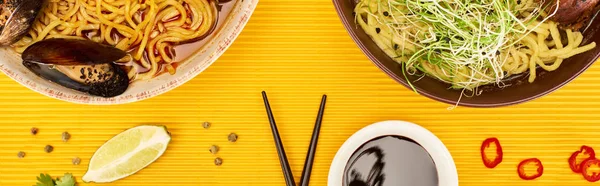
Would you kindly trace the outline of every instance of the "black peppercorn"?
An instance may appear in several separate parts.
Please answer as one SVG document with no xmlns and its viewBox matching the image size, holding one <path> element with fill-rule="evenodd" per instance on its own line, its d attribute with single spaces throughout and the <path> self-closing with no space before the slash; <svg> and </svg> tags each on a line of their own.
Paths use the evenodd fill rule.
<svg viewBox="0 0 600 186">
<path fill-rule="evenodd" d="M 32 135 L 36 135 L 38 133 L 39 129 L 35 127 L 31 128 L 31 133 Z"/>
</svg>

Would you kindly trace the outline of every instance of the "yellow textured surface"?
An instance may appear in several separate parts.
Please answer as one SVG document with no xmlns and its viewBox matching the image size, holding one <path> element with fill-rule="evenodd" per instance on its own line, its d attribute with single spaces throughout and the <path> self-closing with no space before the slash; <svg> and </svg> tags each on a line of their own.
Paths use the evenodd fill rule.
<svg viewBox="0 0 600 186">
<path fill-rule="evenodd" d="M 263 0 L 245 29 L 229 50 L 212 66 L 188 83 L 163 95 L 137 103 L 114 106 L 95 106 L 77 105 L 52 99 L 29 90 L 5 76 L 0 74 L 0 186 L 17 186 L 34 185 L 36 176 L 42 172 L 57 176 L 72 171 L 79 181 L 86 170 L 89 159 L 96 149 L 112 136 L 128 128 L 142 124 L 166 124 L 174 137 L 166 153 L 156 162 L 133 176 L 107 185 L 133 186 L 166 185 L 244 185 L 276 186 L 285 185 L 259 91 L 267 90 L 297 181 L 300 176 L 321 94 L 326 93 L 329 97 L 312 178 L 311 185 L 325 185 L 330 163 L 339 146 L 354 132 L 367 125 L 378 121 L 394 119 L 405 120 L 419 124 L 435 133 L 448 147 L 456 162 L 461 186 L 482 185 L 592 185 L 568 169 L 567 157 L 583 143 L 600 149 L 600 114 L 600 65 L 595 65 L 575 81 L 558 91 L 535 101 L 511 107 L 492 109 L 459 108 L 451 111 L 447 110 L 448 106 L 417 95 L 393 81 L 371 63 L 353 43 L 341 24 L 330 0 Z M 490 136 L 499 137 L 504 148 L 504 161 L 495 169 L 486 169 L 482 164 L 479 153 L 480 142 Z M 544 176 L 534 181 L 521 181 L 516 174 L 516 166 L 521 159 L 539 157 L 545 166 Z M 214 156 L 207 151 L 212 143 L 222 147 L 218 155 L 225 163 L 219 167 L 213 165 Z M 238 143 L 229 143 L 226 136 L 234 131 L 240 135 Z M 68 130 L 73 136 L 69 142 L 61 142 L 60 133 Z M 77 166 L 71 165 L 71 158 L 81 156 L 82 164 Z M 55 147 L 54 152 L 47 154 L 42 150 L 48 143 Z M 203 121 L 213 122 L 212 128 L 206 130 L 201 127 Z M 32 126 L 40 129 L 38 136 L 32 136 L 29 131 Z M 23 159 L 18 159 L 16 153 L 24 150 L 28 155 Z"/>
</svg>

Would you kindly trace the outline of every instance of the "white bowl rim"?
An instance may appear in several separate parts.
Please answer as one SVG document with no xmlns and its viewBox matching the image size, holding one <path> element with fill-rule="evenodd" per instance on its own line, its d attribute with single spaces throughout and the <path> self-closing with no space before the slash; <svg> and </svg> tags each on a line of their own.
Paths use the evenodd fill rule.
<svg viewBox="0 0 600 186">
<path fill-rule="evenodd" d="M 143 91 L 130 92 L 129 90 L 121 95 L 110 98 L 106 98 L 90 95 L 56 85 L 47 85 L 48 81 L 43 83 L 39 82 L 40 77 L 38 77 L 32 73 L 10 67 L 10 65 L 4 65 L 7 59 L 0 59 L 0 71 L 15 81 L 29 89 L 51 98 L 77 104 L 100 105 L 109 105 L 124 104 L 141 101 L 160 95 L 178 87 L 192 79 L 198 75 L 210 66 L 230 47 L 233 42 L 241 33 L 258 5 L 259 0 L 248 0 L 244 1 L 238 1 L 240 7 L 238 14 L 232 16 L 233 10 L 226 22 L 220 29 L 212 39 L 186 59 L 183 65 L 187 65 L 187 69 L 170 76 L 164 74 L 150 80 L 143 80 L 133 83 L 143 83 L 155 80 L 162 82 L 161 83 Z M 201 58 L 200 55 L 209 55 L 205 58 Z M 196 61 L 202 61 L 192 65 L 190 64 Z M 53 86 L 59 86 L 59 88 L 53 88 Z M 226 28 L 231 28 L 228 30 L 223 30 Z"/>
<path fill-rule="evenodd" d="M 361 146 L 368 141 L 378 137 L 392 135 L 403 136 L 413 140 L 418 143 L 428 152 L 435 163 L 438 175 L 438 184 L 445 186 L 458 186 L 458 175 L 454 161 L 450 153 L 441 140 L 428 130 L 416 124 L 404 121 L 394 120 L 388 120 L 375 123 L 365 127 L 355 133 L 349 138 L 344 143 L 337 152 L 331 164 L 328 177 L 328 186 L 341 186 L 343 178 L 343 170 L 351 155 Z"/>
</svg>

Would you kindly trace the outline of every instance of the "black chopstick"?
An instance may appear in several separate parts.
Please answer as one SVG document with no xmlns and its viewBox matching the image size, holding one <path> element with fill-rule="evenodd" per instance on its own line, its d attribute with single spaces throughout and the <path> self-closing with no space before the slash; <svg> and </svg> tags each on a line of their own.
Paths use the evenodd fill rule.
<svg viewBox="0 0 600 186">
<path fill-rule="evenodd" d="M 322 98 L 319 111 L 315 123 L 311 140 L 305 161 L 303 170 L 301 178 L 299 185 L 302 186 L 308 186 L 311 174 L 312 169 L 317 145 L 323 116 L 324 111 L 327 97 L 327 95 L 323 95 Z"/>
<path fill-rule="evenodd" d="M 264 103 L 269 120 L 273 135 L 276 146 L 278 153 L 280 162 L 286 183 L 287 186 L 296 186 L 292 172 L 284 149 L 283 144 L 280 137 L 271 108 L 265 91 L 262 91 L 262 95 L 263 97 Z"/>
</svg>

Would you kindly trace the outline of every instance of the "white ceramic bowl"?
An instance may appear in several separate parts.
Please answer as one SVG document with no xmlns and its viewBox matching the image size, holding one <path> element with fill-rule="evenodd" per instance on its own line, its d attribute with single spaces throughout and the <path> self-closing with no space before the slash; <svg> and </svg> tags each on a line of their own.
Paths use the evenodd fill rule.
<svg viewBox="0 0 600 186">
<path fill-rule="evenodd" d="M 436 167 L 438 176 L 438 182 L 440 186 L 458 186 L 458 177 L 456 168 L 453 159 L 451 155 L 443 143 L 432 133 L 426 129 L 418 125 L 403 121 L 383 121 L 368 126 L 360 130 L 351 136 L 340 148 L 336 154 L 331 165 L 328 177 L 328 186 L 342 186 L 344 168 L 349 159 L 355 151 L 367 142 L 377 137 L 394 135 L 395 136 L 402 136 L 413 140 L 423 147 L 430 155 Z"/>
<path fill-rule="evenodd" d="M 146 99 L 159 95 L 175 88 L 195 77 L 207 68 L 221 56 L 237 37 L 239 35 L 257 6 L 259 0 L 238 0 L 232 9 L 227 18 L 222 21 L 222 25 L 210 40 L 188 58 L 177 69 L 177 73 L 173 75 L 166 73 L 150 80 L 141 81 L 137 81 L 131 84 L 128 90 L 119 96 L 111 98 L 106 98 L 93 96 L 63 87 L 43 79 L 32 73 L 22 65 L 20 56 L 8 48 L 0 48 L 0 70 L 8 76 L 23 85 L 46 96 L 74 103 L 102 105 L 129 103 Z"/>
</svg>

